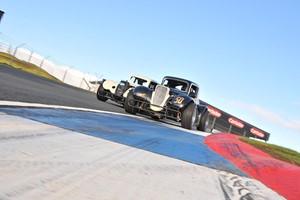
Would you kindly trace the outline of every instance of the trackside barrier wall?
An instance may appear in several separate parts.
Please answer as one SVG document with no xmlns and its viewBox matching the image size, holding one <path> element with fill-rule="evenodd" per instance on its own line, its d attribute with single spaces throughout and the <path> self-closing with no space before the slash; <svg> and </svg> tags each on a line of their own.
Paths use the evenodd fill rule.
<svg viewBox="0 0 300 200">
<path fill-rule="evenodd" d="M 51 75 L 62 81 L 70 85 L 77 87 L 94 92 L 97 90 L 97 85 L 93 84 L 99 80 L 97 73 L 95 76 L 88 73 L 84 73 L 72 67 L 69 67 L 59 63 L 58 61 L 48 56 L 45 57 L 38 53 L 33 51 L 29 46 L 24 43 L 17 42 L 1 33 L 0 34 L 0 52 L 6 53 L 11 55 L 17 59 L 33 64 L 48 72 Z M 15 60 L 11 58 L 9 65 L 13 64 Z"/>
<path fill-rule="evenodd" d="M 206 105 L 207 106 L 211 116 L 210 123 L 210 129 L 214 131 L 227 132 L 238 135 L 246 137 L 250 137 L 268 141 L 271 134 L 258 128 L 242 120 L 223 111 L 205 102 L 200 100 L 200 104 Z"/>
</svg>

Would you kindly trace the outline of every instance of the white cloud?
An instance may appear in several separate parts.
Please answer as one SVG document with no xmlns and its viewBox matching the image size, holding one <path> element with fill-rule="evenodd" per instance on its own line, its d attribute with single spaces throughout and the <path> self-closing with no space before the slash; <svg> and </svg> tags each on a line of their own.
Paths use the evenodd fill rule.
<svg viewBox="0 0 300 200">
<path fill-rule="evenodd" d="M 279 114 L 269 111 L 263 108 L 256 105 L 246 105 L 245 103 L 245 108 L 248 109 L 248 110 L 262 118 L 275 123 L 282 123 L 283 121 L 283 120 L 280 116 Z"/>
<path fill-rule="evenodd" d="M 291 129 L 293 129 L 299 131 L 300 131 L 300 120 L 293 120 L 289 122 L 285 122 L 285 126 Z"/>
<path fill-rule="evenodd" d="M 291 119 L 283 116 L 279 114 L 268 110 L 257 105 L 244 103 L 230 100 L 231 101 L 226 100 L 227 103 L 234 107 L 248 111 L 254 114 L 258 117 L 264 120 L 266 120 L 280 126 L 290 129 L 295 130 L 300 132 L 300 120 L 298 119 Z"/>
</svg>

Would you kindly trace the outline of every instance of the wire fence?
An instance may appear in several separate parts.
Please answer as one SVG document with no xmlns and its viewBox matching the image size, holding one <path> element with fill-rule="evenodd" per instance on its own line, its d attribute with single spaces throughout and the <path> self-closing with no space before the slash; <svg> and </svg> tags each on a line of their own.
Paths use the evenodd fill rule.
<svg viewBox="0 0 300 200">
<path fill-rule="evenodd" d="M 55 77 L 65 83 L 73 86 L 94 92 L 96 92 L 98 85 L 96 84 L 101 77 L 97 74 L 94 75 L 87 73 L 82 72 L 78 70 L 71 66 L 68 66 L 59 61 L 56 60 L 50 56 L 43 56 L 43 54 L 36 51 L 32 48 L 26 44 L 16 41 L 8 36 L 7 36 L 0 32 L 0 52 L 6 53 L 11 55 L 15 58 L 35 65 L 41 69 L 45 70 L 51 75 Z M 12 60 L 7 64 L 12 64 L 17 60 L 11 59 Z"/>
</svg>

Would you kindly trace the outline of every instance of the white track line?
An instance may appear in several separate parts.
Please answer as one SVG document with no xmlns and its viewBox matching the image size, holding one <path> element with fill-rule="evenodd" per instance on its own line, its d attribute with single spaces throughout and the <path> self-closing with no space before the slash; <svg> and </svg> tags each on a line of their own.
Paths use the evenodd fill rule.
<svg viewBox="0 0 300 200">
<path fill-rule="evenodd" d="M 129 116 L 131 115 L 118 113 L 112 112 L 99 110 L 91 109 L 76 107 L 65 106 L 57 105 L 52 105 L 36 103 L 17 102 L 15 101 L 0 101 L 0 106 L 25 107 L 43 108 L 61 109 L 72 110 L 85 111 L 90 112 L 94 112 L 108 114 L 113 114 L 125 116 Z"/>
</svg>

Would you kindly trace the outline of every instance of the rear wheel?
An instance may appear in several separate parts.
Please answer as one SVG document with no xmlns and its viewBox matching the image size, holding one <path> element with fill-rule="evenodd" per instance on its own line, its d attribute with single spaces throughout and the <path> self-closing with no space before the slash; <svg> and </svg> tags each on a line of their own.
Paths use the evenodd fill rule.
<svg viewBox="0 0 300 200">
<path fill-rule="evenodd" d="M 197 127 L 197 130 L 207 132 L 212 132 L 209 129 L 209 127 L 210 115 L 208 111 L 204 111 L 206 112 L 202 114 L 199 124 Z"/>
<path fill-rule="evenodd" d="M 134 98 L 131 90 L 128 94 L 126 99 L 124 103 L 124 108 L 127 113 L 130 113 L 135 115 L 138 111 L 139 110 L 131 105 L 135 105 Z"/>
<path fill-rule="evenodd" d="M 192 128 L 194 125 L 196 121 L 197 112 L 196 109 L 196 104 L 194 103 L 192 103 L 188 105 L 186 109 L 182 112 L 181 122 L 181 126 L 184 128 L 188 129 L 192 129 Z"/>
<path fill-rule="evenodd" d="M 105 94 L 104 89 L 102 84 L 98 87 L 97 94 L 97 99 L 104 102 L 108 100 L 108 98 L 104 97 Z"/>
</svg>

